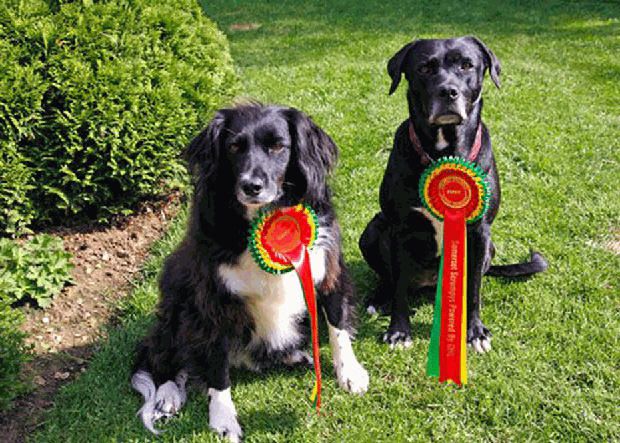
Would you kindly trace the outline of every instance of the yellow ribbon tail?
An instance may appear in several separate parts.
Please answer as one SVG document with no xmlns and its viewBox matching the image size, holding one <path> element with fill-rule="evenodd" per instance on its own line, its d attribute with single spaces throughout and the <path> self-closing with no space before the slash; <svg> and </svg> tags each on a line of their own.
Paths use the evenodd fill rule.
<svg viewBox="0 0 620 443">
<path fill-rule="evenodd" d="M 310 396 L 310 399 L 312 403 L 315 403 L 317 398 L 318 386 L 317 382 L 315 382 L 312 392 Z"/>
<path fill-rule="evenodd" d="M 465 253 L 464 256 L 463 288 L 462 295 L 463 298 L 462 303 L 461 346 L 461 363 L 460 367 L 461 381 L 463 385 L 467 383 L 467 359 L 466 355 L 467 347 L 466 345 L 467 341 L 467 231 L 465 231 L 464 242 Z"/>
</svg>

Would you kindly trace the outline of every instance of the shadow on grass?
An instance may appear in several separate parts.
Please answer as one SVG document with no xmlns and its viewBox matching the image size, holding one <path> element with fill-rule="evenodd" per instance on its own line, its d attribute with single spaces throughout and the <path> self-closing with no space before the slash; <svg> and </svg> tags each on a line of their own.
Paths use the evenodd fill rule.
<svg viewBox="0 0 620 443">
<path fill-rule="evenodd" d="M 33 441 L 58 441 L 58 435 L 70 436 L 69 441 L 83 434 L 84 430 L 89 429 L 89 441 L 103 441 L 112 437 L 116 441 L 142 440 L 151 436 L 135 415 L 143 400 L 130 386 L 130 372 L 134 356 L 133 349 L 152 323 L 154 317 L 149 314 L 132 319 L 110 330 L 108 342 L 104 344 L 91 362 L 87 372 L 74 382 L 61 390 L 58 401 L 72 407 L 61 410 L 53 409 L 47 417 L 49 424 Z M 181 439 L 208 431 L 208 407 L 201 388 L 192 384 L 189 388 L 190 395 L 187 403 L 179 416 L 158 424 L 157 427 L 166 430 L 163 441 Z M 243 422 L 252 423 L 252 428 L 285 433 L 297 425 L 297 417 L 285 410 L 274 412 L 257 409 L 243 414 Z M 272 376 L 278 376 L 281 381 L 291 378 L 301 378 L 309 369 L 295 368 L 291 369 L 271 369 L 260 374 L 235 369 L 232 374 L 233 390 Z"/>
<path fill-rule="evenodd" d="M 59 435 L 79 436 L 87 429 L 91 429 L 89 438 L 92 442 L 113 438 L 119 441 L 142 440 L 150 436 L 135 415 L 142 403 L 142 398 L 131 389 L 129 381 L 135 346 L 153 323 L 154 316 L 130 307 L 125 310 L 124 320 L 108 325 L 109 339 L 102 346 L 91 362 L 88 371 L 73 383 L 63 388 L 59 394 L 58 402 L 72 407 L 52 410 L 48 419 L 49 424 L 33 441 L 57 441 Z M 247 404 L 241 418 L 249 432 L 288 434 L 298 427 L 300 418 L 289 410 L 286 397 L 281 399 L 267 398 L 248 409 Z M 200 388 L 192 384 L 188 402 L 179 416 L 157 425 L 166 430 L 163 441 L 188 438 L 208 431 L 208 404 Z M 306 384 L 311 368 L 296 367 L 292 368 L 272 368 L 259 373 L 237 369 L 232 370 L 233 389 L 240 395 L 248 385 L 262 386 L 262 381 L 291 385 L 299 384 L 304 400 L 311 386 Z M 378 321 L 367 321 L 367 315 L 361 311 L 357 341 L 378 340 L 383 332 L 385 318 Z M 351 271 L 360 289 L 360 311 L 370 283 L 375 280 L 364 262 L 355 261 L 350 264 Z M 323 349 L 322 368 L 325 380 L 335 381 L 335 374 L 326 350 L 328 336 L 325 321 L 320 322 L 320 339 Z M 412 332 L 416 337 L 425 338 L 430 335 L 430 324 L 417 322 L 413 316 Z M 421 303 L 425 302 L 423 298 L 419 298 Z"/>
</svg>

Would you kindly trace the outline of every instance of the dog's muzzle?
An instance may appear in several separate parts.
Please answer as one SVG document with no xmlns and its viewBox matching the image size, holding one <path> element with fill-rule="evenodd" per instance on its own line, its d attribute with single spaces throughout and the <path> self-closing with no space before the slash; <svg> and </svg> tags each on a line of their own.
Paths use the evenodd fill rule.
<svg viewBox="0 0 620 443">
<path fill-rule="evenodd" d="M 428 120 L 429 124 L 434 125 L 458 125 L 468 118 L 464 99 L 459 99 L 452 103 L 440 103 L 443 101 L 439 99 L 439 103 L 434 103 L 431 107 L 431 111 Z"/>
<path fill-rule="evenodd" d="M 253 177 L 249 178 L 244 178 L 239 180 L 236 193 L 237 198 L 240 203 L 246 206 L 260 206 L 268 204 L 272 202 L 276 199 L 278 192 L 262 179 L 257 177 Z"/>
<path fill-rule="evenodd" d="M 466 101 L 463 95 L 456 86 L 450 85 L 445 85 L 438 89 L 431 101 L 428 123 L 434 125 L 457 125 L 462 123 L 467 118 Z"/>
</svg>

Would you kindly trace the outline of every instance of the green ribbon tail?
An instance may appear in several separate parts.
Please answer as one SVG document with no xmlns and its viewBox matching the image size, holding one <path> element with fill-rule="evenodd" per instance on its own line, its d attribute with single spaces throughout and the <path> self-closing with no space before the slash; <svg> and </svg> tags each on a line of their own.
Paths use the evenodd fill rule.
<svg viewBox="0 0 620 443">
<path fill-rule="evenodd" d="M 441 317 L 442 303 L 441 299 L 442 293 L 442 281 L 444 262 L 444 255 L 442 251 L 437 279 L 437 285 L 433 321 L 428 353 L 427 366 L 427 375 L 433 377 L 439 377 L 440 370 L 439 367 L 439 347 L 440 335 Z"/>
</svg>

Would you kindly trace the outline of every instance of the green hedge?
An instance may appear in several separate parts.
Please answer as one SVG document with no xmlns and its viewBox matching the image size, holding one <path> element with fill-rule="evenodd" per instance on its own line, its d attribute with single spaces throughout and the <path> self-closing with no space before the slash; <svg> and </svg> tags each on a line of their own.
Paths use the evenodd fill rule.
<svg viewBox="0 0 620 443">
<path fill-rule="evenodd" d="M 128 210 L 141 198 L 159 194 L 180 183 L 185 171 L 178 158 L 181 149 L 215 109 L 231 98 L 235 91 L 236 81 L 225 37 L 204 14 L 197 0 L 176 0 L 170 3 L 153 0 L 79 1 L 5 0 L 0 6 L 0 58 L 3 62 L 0 79 L 0 232 L 18 235 L 31 225 L 61 221 L 76 215 L 100 218 Z"/>
</svg>

